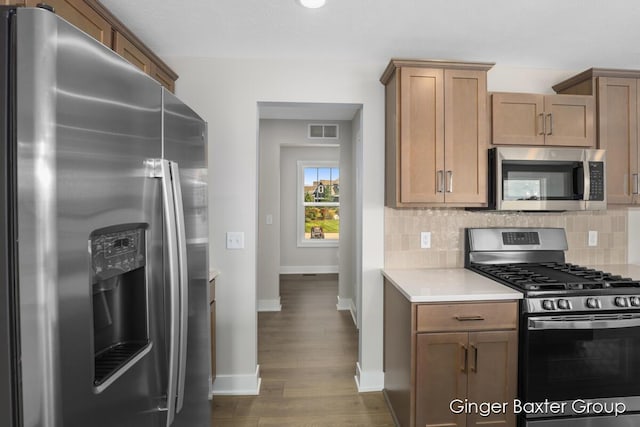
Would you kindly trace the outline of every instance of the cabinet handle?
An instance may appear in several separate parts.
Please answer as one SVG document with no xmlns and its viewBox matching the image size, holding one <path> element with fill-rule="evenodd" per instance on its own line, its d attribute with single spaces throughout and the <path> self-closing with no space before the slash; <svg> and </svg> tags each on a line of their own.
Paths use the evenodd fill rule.
<svg viewBox="0 0 640 427">
<path fill-rule="evenodd" d="M 476 372 L 478 371 L 477 367 L 478 369 L 477 363 L 478 365 L 478 349 L 475 345 L 471 345 L 471 351 L 472 349 L 474 355 L 473 358 L 473 366 L 472 366 L 468 369 L 472 372 Z"/>
<path fill-rule="evenodd" d="M 437 173 L 437 191 L 438 193 L 442 193 L 445 191 L 444 188 L 444 171 L 442 170 L 438 170 Z"/>
<path fill-rule="evenodd" d="M 546 132 L 545 125 L 545 118 L 544 113 L 539 113 L 538 116 L 539 120 L 538 121 L 538 127 L 540 130 L 538 133 L 538 135 L 545 135 L 545 130 Z"/>
<path fill-rule="evenodd" d="M 482 316 L 477 315 L 465 316 L 459 316 L 455 315 L 454 318 L 459 321 L 480 321 L 484 320 L 484 317 Z"/>
<path fill-rule="evenodd" d="M 453 191 L 453 171 L 449 170 L 448 172 L 447 170 L 448 189 L 447 191 L 448 193 L 452 193 Z"/>
<path fill-rule="evenodd" d="M 461 345 L 461 364 L 460 368 L 461 372 L 466 373 L 467 369 L 468 357 L 468 350 L 466 346 L 465 345 Z"/>
<path fill-rule="evenodd" d="M 553 120 L 552 113 L 548 113 L 547 115 L 549 119 L 549 133 L 548 131 L 547 135 L 552 135 L 553 133 Z"/>
<path fill-rule="evenodd" d="M 639 192 L 639 184 L 638 179 L 639 175 L 637 174 L 632 174 L 632 184 L 633 190 L 632 194 L 637 195 Z"/>
</svg>

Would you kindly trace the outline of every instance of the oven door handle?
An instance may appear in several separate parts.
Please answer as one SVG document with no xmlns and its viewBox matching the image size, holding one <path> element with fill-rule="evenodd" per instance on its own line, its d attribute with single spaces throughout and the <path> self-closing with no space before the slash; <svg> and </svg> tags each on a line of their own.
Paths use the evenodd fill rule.
<svg viewBox="0 0 640 427">
<path fill-rule="evenodd" d="M 580 329 L 604 329 L 623 328 L 640 327 L 640 317 L 636 318 L 604 319 L 596 319 L 588 318 L 583 320 L 579 319 L 573 319 L 569 320 L 565 319 L 548 320 L 544 320 L 541 318 L 530 318 L 528 321 L 528 330 L 542 330 L 547 329 L 554 330 L 563 329 L 561 330 Z"/>
</svg>

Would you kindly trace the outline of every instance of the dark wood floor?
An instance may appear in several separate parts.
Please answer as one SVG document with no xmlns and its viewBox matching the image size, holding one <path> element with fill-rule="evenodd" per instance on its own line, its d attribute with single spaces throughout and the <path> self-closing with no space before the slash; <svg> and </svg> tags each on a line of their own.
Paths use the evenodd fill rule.
<svg viewBox="0 0 640 427">
<path fill-rule="evenodd" d="M 298 427 L 345 426 L 394 426 L 393 422 L 381 392 L 358 393 L 354 380 L 355 366 L 358 355 L 358 334 L 349 311 L 336 311 L 337 295 L 337 275 L 327 275 L 312 277 L 288 275 L 281 278 L 281 312 L 259 313 L 258 328 L 258 354 L 262 383 L 260 395 L 235 397 L 215 396 L 213 400 L 212 425 L 216 427 L 229 426 L 294 426 Z"/>
</svg>

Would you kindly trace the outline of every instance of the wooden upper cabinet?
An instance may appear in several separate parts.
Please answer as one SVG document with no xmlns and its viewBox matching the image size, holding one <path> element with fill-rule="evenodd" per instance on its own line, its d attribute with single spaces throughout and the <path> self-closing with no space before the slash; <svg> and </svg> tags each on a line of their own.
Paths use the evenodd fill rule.
<svg viewBox="0 0 640 427">
<path fill-rule="evenodd" d="M 594 101 L 592 96 L 576 95 L 546 95 L 522 93 L 493 93 L 492 98 L 492 143 L 498 145 L 537 145 L 591 147 L 595 146 Z"/>
<path fill-rule="evenodd" d="M 544 145 L 544 99 L 543 95 L 520 93 L 493 93 L 491 97 L 492 107 L 492 144 L 538 145 Z"/>
<path fill-rule="evenodd" d="M 147 56 L 136 46 L 128 40 L 125 36 L 118 32 L 115 33 L 113 48 L 115 52 L 147 74 L 151 75 L 152 67 L 152 60 Z"/>
<path fill-rule="evenodd" d="M 555 146 L 595 147 L 594 99 L 592 96 L 572 95 L 548 95 L 544 97 L 545 113 L 545 144 Z"/>
<path fill-rule="evenodd" d="M 480 205 L 487 202 L 487 161 L 488 135 L 486 75 L 486 71 L 468 70 L 455 70 L 445 70 L 444 76 L 445 98 L 445 153 L 444 157 L 445 201 L 449 204 L 476 204 Z"/>
<path fill-rule="evenodd" d="M 385 198 L 387 207 L 444 207 L 484 206 L 487 200 L 487 148 L 488 141 L 486 99 L 486 72 L 494 64 L 409 60 L 392 60 L 380 80 L 386 87 L 386 157 Z"/>
<path fill-rule="evenodd" d="M 599 148 L 607 149 L 607 171 L 606 182 L 608 203 L 619 204 L 632 204 L 638 191 L 637 185 L 638 175 L 638 102 L 640 98 L 638 91 L 639 86 L 636 79 L 600 77 L 597 83 L 600 113 L 599 132 Z"/>
<path fill-rule="evenodd" d="M 400 163 L 399 167 L 400 181 L 399 202 L 404 203 L 444 203 L 444 192 L 441 188 L 444 178 L 444 114 L 443 69 L 426 69 L 406 67 L 400 71 L 401 80 L 400 85 Z"/>
<path fill-rule="evenodd" d="M 568 94 L 594 94 L 596 101 L 597 147 L 606 150 L 607 167 L 606 172 L 607 202 L 611 204 L 636 204 L 640 202 L 638 193 L 640 168 L 639 157 L 640 136 L 638 130 L 640 122 L 640 70 L 628 70 L 591 68 L 552 87 L 559 93 Z"/>
<path fill-rule="evenodd" d="M 175 81 L 166 71 L 159 67 L 156 63 L 152 63 L 151 67 L 151 71 L 150 76 L 160 83 L 170 91 L 175 93 Z"/>
<path fill-rule="evenodd" d="M 78 0 L 26 0 L 26 7 L 34 7 L 40 3 L 44 3 L 54 8 L 55 13 L 110 48 L 112 47 L 112 28 L 111 24 L 86 3 Z"/>
<path fill-rule="evenodd" d="M 127 60 L 153 78 L 172 92 L 175 92 L 175 85 L 178 75 L 174 72 L 97 0 L 0 0 L 0 4 L 35 7 L 40 3 L 44 3 L 54 8 L 55 13 L 70 23 L 111 49 L 115 51 Z"/>
</svg>

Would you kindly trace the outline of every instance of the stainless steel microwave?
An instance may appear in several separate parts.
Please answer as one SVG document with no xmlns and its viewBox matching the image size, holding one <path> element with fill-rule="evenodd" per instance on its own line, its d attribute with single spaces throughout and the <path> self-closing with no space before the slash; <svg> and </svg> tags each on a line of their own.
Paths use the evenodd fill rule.
<svg viewBox="0 0 640 427">
<path fill-rule="evenodd" d="M 606 209 L 606 175 L 605 150 L 545 147 L 497 147 L 489 150 L 489 209 L 512 211 L 557 211 L 602 210 Z"/>
</svg>

